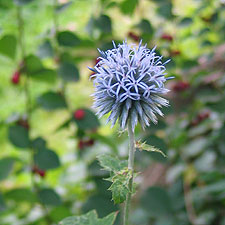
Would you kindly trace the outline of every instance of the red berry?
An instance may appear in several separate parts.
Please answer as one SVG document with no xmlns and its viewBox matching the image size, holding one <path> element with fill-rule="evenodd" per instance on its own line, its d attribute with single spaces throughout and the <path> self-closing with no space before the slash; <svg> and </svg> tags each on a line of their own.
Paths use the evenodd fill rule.
<svg viewBox="0 0 225 225">
<path fill-rule="evenodd" d="M 79 140 L 78 144 L 78 148 L 81 150 L 84 149 L 85 145 L 85 142 L 83 140 Z"/>
<path fill-rule="evenodd" d="M 39 168 L 38 173 L 41 177 L 45 177 L 46 173 L 46 171 L 42 170 L 41 171 Z"/>
<path fill-rule="evenodd" d="M 44 170 L 39 169 L 37 166 L 33 166 L 32 171 L 34 174 L 37 174 L 41 176 L 41 177 L 45 177 L 46 173 L 46 171 Z"/>
<path fill-rule="evenodd" d="M 13 77 L 12 75 L 11 82 L 14 84 L 18 84 L 20 80 L 20 75 L 21 75 L 19 71 L 15 71 L 17 72 L 14 72 Z"/>
<path fill-rule="evenodd" d="M 94 140 L 93 139 L 89 139 L 89 140 L 85 142 L 86 146 L 93 146 L 94 144 Z"/>
<path fill-rule="evenodd" d="M 202 112 L 197 115 L 197 116 L 191 123 L 192 126 L 196 126 L 204 120 L 208 118 L 210 116 L 210 112 Z"/>
<path fill-rule="evenodd" d="M 75 111 L 74 114 L 74 118 L 78 120 L 82 120 L 85 116 L 85 111 L 83 109 L 79 109 Z"/>
<path fill-rule="evenodd" d="M 170 53 L 171 56 L 176 56 L 181 54 L 182 53 L 178 50 L 172 50 Z"/>
<path fill-rule="evenodd" d="M 184 81 L 180 81 L 178 82 L 173 86 L 173 90 L 176 92 L 180 92 L 185 90 L 189 88 L 190 86 L 190 84 L 188 82 Z"/>
<path fill-rule="evenodd" d="M 25 119 L 21 119 L 19 120 L 18 120 L 17 124 L 28 129 L 30 128 L 28 121 Z"/>
<path fill-rule="evenodd" d="M 161 39 L 171 41 L 173 41 L 173 37 L 171 35 L 167 34 L 162 34 L 161 37 Z"/>
<path fill-rule="evenodd" d="M 199 114 L 198 113 L 198 118 L 201 122 L 202 121 L 208 118 L 210 114 L 208 113 L 210 112 L 203 112 Z"/>
<path fill-rule="evenodd" d="M 140 37 L 134 33 L 133 32 L 129 32 L 128 34 L 128 38 L 129 37 L 135 41 L 139 41 Z"/>
</svg>

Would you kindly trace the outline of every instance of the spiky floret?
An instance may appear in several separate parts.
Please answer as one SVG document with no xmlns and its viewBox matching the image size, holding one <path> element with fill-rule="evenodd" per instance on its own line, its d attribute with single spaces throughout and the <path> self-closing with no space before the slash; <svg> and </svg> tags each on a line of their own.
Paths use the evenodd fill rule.
<svg viewBox="0 0 225 225">
<path fill-rule="evenodd" d="M 157 56 L 155 52 L 155 47 L 151 50 L 146 47 L 147 45 L 142 46 L 142 42 L 137 46 L 133 44 L 129 44 L 125 41 L 117 46 L 113 41 L 114 48 L 110 50 L 104 51 L 99 50 L 100 55 L 99 61 L 94 68 L 88 68 L 96 74 L 93 75 L 95 88 L 94 99 L 94 107 L 98 109 L 97 114 L 101 117 L 111 111 L 107 121 L 111 121 L 113 127 L 118 119 L 122 130 L 126 127 L 129 118 L 131 119 L 133 131 L 139 120 L 142 127 L 149 126 L 151 121 L 157 124 L 157 119 L 156 114 L 163 116 L 163 114 L 160 109 L 163 106 L 168 106 L 168 101 L 158 95 L 167 93 L 169 90 L 164 87 L 164 83 L 169 79 L 165 77 L 165 64 L 169 61 L 162 63 L 162 56 Z"/>
</svg>

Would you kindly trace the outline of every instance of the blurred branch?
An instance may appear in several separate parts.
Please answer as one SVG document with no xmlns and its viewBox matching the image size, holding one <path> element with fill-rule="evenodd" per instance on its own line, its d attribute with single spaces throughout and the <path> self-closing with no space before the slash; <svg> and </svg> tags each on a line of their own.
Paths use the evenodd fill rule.
<svg viewBox="0 0 225 225">
<path fill-rule="evenodd" d="M 191 195 L 191 190 L 189 182 L 184 179 L 183 182 L 184 195 L 185 205 L 187 213 L 189 220 L 193 225 L 197 225 L 196 222 L 196 215 L 193 205 Z"/>
<path fill-rule="evenodd" d="M 56 10 L 58 6 L 58 0 L 53 0 L 53 16 L 54 30 L 55 34 L 57 34 L 58 30 L 58 17 L 56 11 Z"/>
<path fill-rule="evenodd" d="M 21 62 L 22 64 L 26 63 L 24 62 L 26 55 L 25 43 L 24 26 L 23 16 L 22 13 L 23 13 L 22 8 L 21 6 L 17 6 L 17 14 L 18 32 L 18 37 L 20 49 L 21 55 Z M 31 100 L 29 90 L 29 75 L 28 75 L 25 70 L 25 74 L 26 80 L 25 78 L 24 88 L 26 100 L 26 108 L 27 120 L 30 125 L 30 121 L 31 107 Z"/>
<path fill-rule="evenodd" d="M 21 55 L 21 63 L 25 65 L 25 68 L 26 66 L 25 60 L 26 54 L 25 44 L 24 25 L 23 14 L 22 7 L 21 6 L 17 6 L 17 14 L 18 32 L 18 36 L 19 44 Z M 30 137 L 30 123 L 32 110 L 31 103 L 31 98 L 29 89 L 30 89 L 29 75 L 26 71 L 26 68 L 25 70 L 24 72 L 23 72 L 25 76 L 24 89 L 26 100 L 26 107 L 27 121 L 29 125 L 29 130 L 28 134 Z M 35 178 L 32 169 L 31 170 L 31 185 L 35 192 L 37 193 L 39 190 L 39 188 L 35 181 Z M 47 209 L 46 206 L 39 202 L 45 213 L 45 217 L 48 224 L 52 224 L 52 221 L 50 217 Z M 34 150 L 31 145 L 30 148 L 30 167 L 32 168 L 34 165 Z"/>
<path fill-rule="evenodd" d="M 54 39 L 54 47 L 56 59 L 56 61 L 60 61 L 60 57 L 59 48 L 56 38 L 58 31 L 58 27 L 59 27 L 57 11 L 58 4 L 58 0 L 53 0 L 53 6 L 52 10 L 53 20 Z M 62 79 L 61 86 L 61 92 L 65 97 L 66 85 L 65 83 Z"/>
<path fill-rule="evenodd" d="M 25 52 L 24 37 L 24 23 L 22 15 L 22 10 L 21 6 L 17 6 L 17 15 L 18 31 L 18 36 L 19 44 L 21 53 L 21 57 L 23 61 L 25 57 Z"/>
</svg>

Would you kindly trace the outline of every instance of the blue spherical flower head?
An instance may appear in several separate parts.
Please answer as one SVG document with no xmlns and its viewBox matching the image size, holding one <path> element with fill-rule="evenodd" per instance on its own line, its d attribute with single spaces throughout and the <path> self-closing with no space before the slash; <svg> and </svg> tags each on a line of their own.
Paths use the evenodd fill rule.
<svg viewBox="0 0 225 225">
<path fill-rule="evenodd" d="M 99 50 L 100 54 L 99 61 L 94 68 L 88 68 L 96 74 L 93 75 L 95 88 L 94 99 L 94 107 L 98 109 L 97 114 L 101 117 L 111 111 L 107 121 L 111 121 L 113 126 L 118 119 L 122 129 L 125 128 L 129 119 L 131 120 L 132 127 L 133 131 L 139 120 L 142 127 L 149 126 L 151 121 L 157 124 L 157 119 L 156 114 L 163 116 L 163 114 L 160 109 L 163 106 L 168 106 L 168 101 L 160 96 L 162 94 L 166 94 L 169 90 L 164 87 L 164 83 L 169 79 L 165 77 L 165 64 L 169 61 L 162 63 L 162 56 L 157 56 L 155 52 L 155 47 L 151 50 L 146 47 L 146 45 L 142 46 L 142 42 L 137 46 L 133 44 L 128 44 L 126 41 L 116 46 L 113 41 L 114 48 L 105 52 Z"/>
</svg>

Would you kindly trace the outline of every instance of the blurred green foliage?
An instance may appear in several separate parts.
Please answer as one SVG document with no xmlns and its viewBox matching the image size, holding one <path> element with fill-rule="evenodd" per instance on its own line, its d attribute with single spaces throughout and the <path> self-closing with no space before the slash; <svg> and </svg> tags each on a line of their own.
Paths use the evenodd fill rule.
<svg viewBox="0 0 225 225">
<path fill-rule="evenodd" d="M 37 225 L 56 224 L 67 216 L 78 215 L 72 221 L 83 219 L 101 224 L 112 224 L 115 214 L 107 215 L 123 208 L 114 204 L 109 189 L 111 183 L 101 178 L 109 178 L 109 173 L 101 170 L 95 156 L 106 152 L 118 155 L 125 160 L 127 156 L 127 142 L 126 133 L 119 135 L 116 128 L 111 129 L 109 125 L 105 125 L 105 119 L 99 121 L 91 108 L 93 86 L 87 66 L 93 67 L 98 57 L 97 47 L 104 50 L 112 47 L 112 39 L 118 44 L 125 39 L 137 43 L 142 39 L 150 48 L 157 46 L 158 53 L 172 60 L 168 65 L 168 73 L 176 78 L 168 84 L 171 107 L 164 109 L 165 117 L 161 119 L 157 125 L 152 125 L 143 132 L 138 126 L 135 135 L 164 152 L 167 158 L 156 152 L 136 151 L 136 171 L 142 171 L 135 180 L 139 184 L 132 205 L 132 225 L 225 225 L 225 156 L 225 116 L 224 112 L 225 88 L 225 5 L 223 0 L 192 0 L 188 1 L 174 0 L 16 0 L 0 0 L 0 103 L 1 107 L 0 114 L 0 225 L 18 224 Z M 119 214 L 114 224 L 121 224 Z M 67 218 L 61 224 L 72 224 Z"/>
</svg>

